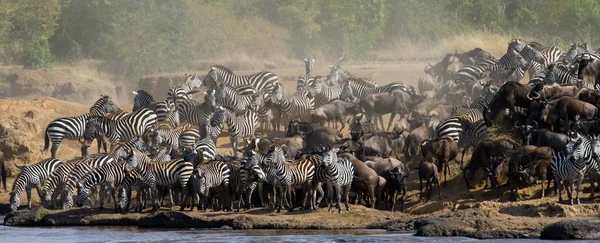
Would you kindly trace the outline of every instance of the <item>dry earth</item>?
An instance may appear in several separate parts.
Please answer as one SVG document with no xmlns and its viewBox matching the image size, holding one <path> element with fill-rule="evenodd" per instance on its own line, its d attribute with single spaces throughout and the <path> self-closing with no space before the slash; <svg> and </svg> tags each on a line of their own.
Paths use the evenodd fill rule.
<svg viewBox="0 0 600 243">
<path fill-rule="evenodd" d="M 457 224 L 473 230 L 515 230 L 535 237 L 546 224 L 569 219 L 597 220 L 600 212 L 600 206 L 597 199 L 593 201 L 586 200 L 589 196 L 589 184 L 585 184 L 582 205 L 571 206 L 557 203 L 557 197 L 553 196 L 540 199 L 541 186 L 535 186 L 519 191 L 519 202 L 508 202 L 508 194 L 505 188 L 483 189 L 481 185 L 478 189 L 467 189 L 458 167 L 458 163 L 451 163 L 451 175 L 448 180 L 448 185 L 441 189 L 441 200 L 434 196 L 427 202 L 419 202 L 419 183 L 416 169 L 416 161 L 409 163 L 411 169 L 404 213 L 379 211 L 365 208 L 361 206 L 354 206 L 351 212 L 343 213 L 341 220 L 322 209 L 318 212 L 304 212 L 286 213 L 281 217 L 267 209 L 258 209 L 242 213 L 257 225 L 267 225 L 273 221 L 294 228 L 359 228 L 372 227 L 411 230 L 414 218 L 433 215 L 451 219 Z M 44 96 L 38 97 L 32 100 L 0 99 L 0 139 L 0 149 L 6 154 L 11 183 L 19 170 L 15 167 L 37 162 L 41 159 L 49 156 L 49 152 L 42 152 L 44 138 L 43 134 L 47 124 L 55 118 L 76 115 L 86 112 L 91 104 L 105 90 L 90 88 L 89 90 L 102 90 L 85 94 L 85 104 L 74 103 Z M 426 63 L 420 62 L 403 62 L 401 63 L 376 63 L 343 65 L 343 67 L 359 77 L 371 78 L 382 84 L 394 81 L 415 85 Z M 90 210 L 77 209 L 66 212 L 50 212 L 50 214 L 71 214 L 79 218 L 92 218 L 87 222 L 114 222 L 106 219 L 119 219 L 120 215 Z M 272 70 L 282 78 L 285 88 L 289 92 L 295 89 L 295 77 L 303 73 L 303 67 L 276 69 Z M 63 141 L 58 151 L 58 158 L 65 161 L 80 155 L 80 144 L 76 141 Z M 225 219 L 237 216 L 227 213 L 190 213 L 196 217 L 207 217 L 215 219 Z M 218 141 L 219 152 L 223 154 L 231 154 L 231 148 L 228 137 L 221 137 Z M 3 192 L 0 196 L 0 207 L 6 210 L 8 202 L 8 194 Z M 318 75 L 326 75 L 327 70 L 324 66 L 314 71 Z M 120 102 L 120 108 L 130 110 L 132 105 Z M 34 193 L 34 205 L 39 205 L 39 197 Z M 152 90 L 153 93 L 166 93 L 166 90 Z M 25 204 L 26 198 L 24 193 L 21 202 Z M 91 151 L 97 150 L 94 144 Z M 127 217 L 140 217 L 135 214 Z M 204 74 L 204 70 L 197 73 Z M 347 135 L 348 130 L 342 132 Z M 199 101 L 204 100 L 198 96 Z"/>
</svg>

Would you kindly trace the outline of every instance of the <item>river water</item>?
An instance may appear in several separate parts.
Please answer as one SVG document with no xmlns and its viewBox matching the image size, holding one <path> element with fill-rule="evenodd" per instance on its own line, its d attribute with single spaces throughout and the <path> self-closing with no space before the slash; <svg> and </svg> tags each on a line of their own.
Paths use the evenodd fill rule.
<svg viewBox="0 0 600 243">
<path fill-rule="evenodd" d="M 515 242 L 515 240 L 479 240 L 462 237 L 416 237 L 411 233 L 400 233 L 381 230 L 234 230 L 212 229 L 143 229 L 135 227 L 94 227 L 90 226 L 80 227 L 7 227 L 0 224 L 0 242 L 22 242 L 27 243 L 42 242 L 46 243 L 85 242 L 93 243 L 98 242 L 204 242 L 229 242 L 233 243 L 254 242 L 268 243 L 273 242 L 381 242 L 465 242 L 469 241 L 486 242 Z M 532 239 L 530 240 L 517 240 L 521 242 L 525 241 L 532 242 L 542 242 L 542 240 Z"/>
</svg>

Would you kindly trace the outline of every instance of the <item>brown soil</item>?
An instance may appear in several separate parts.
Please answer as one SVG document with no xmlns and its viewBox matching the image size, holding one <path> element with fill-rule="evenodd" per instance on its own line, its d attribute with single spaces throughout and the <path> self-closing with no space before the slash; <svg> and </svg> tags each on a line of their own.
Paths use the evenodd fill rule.
<svg viewBox="0 0 600 243">
<path fill-rule="evenodd" d="M 549 223 L 570 219 L 595 219 L 600 213 L 600 204 L 589 200 L 589 184 L 583 184 L 584 191 L 581 195 L 582 205 L 571 206 L 557 203 L 558 198 L 553 196 L 540 199 L 541 185 L 533 186 L 519 191 L 519 202 L 508 202 L 507 188 L 483 189 L 481 184 L 477 189 L 467 189 L 456 162 L 451 163 L 451 174 L 448 178 L 448 185 L 441 188 L 441 199 L 437 199 L 437 187 L 429 202 L 419 202 L 419 183 L 416 168 L 418 160 L 408 164 L 411 169 L 404 213 L 380 211 L 368 209 L 361 206 L 353 206 L 351 211 L 340 215 L 329 213 L 323 209 L 318 212 L 299 212 L 278 214 L 266 209 L 256 209 L 241 214 L 250 218 L 254 225 L 268 224 L 272 222 L 283 223 L 294 228 L 359 228 L 372 227 L 400 229 L 412 229 L 411 223 L 415 218 L 430 215 L 448 217 L 462 223 L 467 227 L 484 230 L 495 229 L 517 230 L 523 232 L 540 232 L 542 227 Z M 87 111 L 90 105 L 101 93 L 85 94 L 86 100 L 85 104 L 74 103 L 43 96 L 32 100 L 0 99 L 0 128 L 0 149 L 6 154 L 11 178 L 18 173 L 17 165 L 31 164 L 49 156 L 49 152 L 41 152 L 44 138 L 43 134 L 47 124 L 55 118 L 78 115 Z M 421 62 L 404 63 L 347 64 L 343 67 L 359 77 L 372 78 L 381 84 L 397 81 L 415 85 L 426 63 Z M 303 67 L 279 69 L 271 70 L 280 76 L 287 92 L 295 90 L 295 77 L 303 73 Z M 80 142 L 64 140 L 58 151 L 58 159 L 67 160 L 80 155 Z M 116 214 L 106 214 L 93 210 L 73 209 L 65 215 L 83 215 L 92 221 L 105 222 L 105 218 L 118 218 L 123 216 Z M 224 154 L 231 154 L 231 147 L 226 133 L 218 141 L 219 153 Z M 190 213 L 207 217 L 224 218 L 236 217 L 237 213 Z M 0 193 L 0 205 L 6 207 L 9 196 L 5 193 Z M 119 101 L 120 108 L 131 110 L 131 105 Z M 315 70 L 317 74 L 325 75 L 327 70 L 323 68 Z M 38 193 L 34 193 L 34 205 L 39 205 Z M 26 204 L 25 193 L 20 202 Z M 166 93 L 166 89 L 155 91 Z M 95 144 L 90 151 L 96 151 Z M 347 135 L 348 130 L 342 132 Z"/>
</svg>

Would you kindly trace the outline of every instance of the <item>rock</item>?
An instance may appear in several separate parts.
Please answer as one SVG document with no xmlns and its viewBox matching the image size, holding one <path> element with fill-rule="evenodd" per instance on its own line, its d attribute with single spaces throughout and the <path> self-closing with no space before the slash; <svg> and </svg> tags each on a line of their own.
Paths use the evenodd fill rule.
<svg viewBox="0 0 600 243">
<path fill-rule="evenodd" d="M 448 218 L 431 217 L 417 219 L 414 223 L 414 227 L 416 230 L 416 236 L 460 236 L 468 234 L 467 232 L 451 222 Z"/>
<path fill-rule="evenodd" d="M 531 238 L 531 236 L 526 235 L 520 232 L 505 230 L 489 230 L 485 231 L 475 231 L 463 236 L 480 239 L 514 239 Z"/>
<path fill-rule="evenodd" d="M 45 210 L 40 207 L 29 209 L 20 210 L 9 213 L 4 219 L 4 224 L 7 226 L 36 226 L 40 224 L 40 216 L 43 210 Z"/>
<path fill-rule="evenodd" d="M 216 219 L 204 216 L 191 216 L 183 212 L 170 211 L 166 212 L 158 212 L 142 218 L 139 220 L 138 225 L 140 227 L 155 228 L 219 228 L 225 225 L 231 225 L 231 220 L 220 219 Z"/>
<path fill-rule="evenodd" d="M 577 220 L 568 220 L 554 223 L 547 225 L 543 229 L 540 237 L 541 239 L 562 240 L 576 239 L 595 240 L 600 239 L 600 224 L 596 222 Z"/>
<path fill-rule="evenodd" d="M 238 216 L 233 219 L 232 224 L 231 226 L 236 229 L 252 229 L 254 225 L 254 224 L 251 218 L 247 216 L 241 215 L 243 216 Z"/>
</svg>

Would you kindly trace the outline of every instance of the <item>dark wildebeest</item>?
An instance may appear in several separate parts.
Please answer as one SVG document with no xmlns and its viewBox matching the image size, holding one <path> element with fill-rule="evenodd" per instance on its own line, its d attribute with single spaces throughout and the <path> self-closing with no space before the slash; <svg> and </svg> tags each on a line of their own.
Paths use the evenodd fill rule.
<svg viewBox="0 0 600 243">
<path fill-rule="evenodd" d="M 432 140 L 426 140 L 421 143 L 421 150 L 424 160 L 429 161 L 435 161 L 436 158 L 438 162 L 438 174 L 443 167 L 444 170 L 444 187 L 447 183 L 447 174 L 450 173 L 449 165 L 449 161 L 453 160 L 457 157 L 458 153 L 458 147 L 456 142 L 450 137 L 446 136 L 444 137 Z"/>
<path fill-rule="evenodd" d="M 375 131 L 372 121 L 370 117 L 363 114 L 364 113 L 360 113 L 351 118 L 349 118 L 347 122 L 350 126 L 350 134 L 352 138 L 352 140 L 356 141 L 365 134 L 371 133 Z"/>
<path fill-rule="evenodd" d="M 433 183 L 437 184 L 438 190 L 438 199 L 441 199 L 441 189 L 439 183 L 439 171 L 437 167 L 434 163 L 429 161 L 424 160 L 420 162 L 418 173 L 419 171 L 420 190 L 419 199 L 421 202 L 422 198 L 423 188 L 423 180 L 426 180 L 426 189 L 428 193 L 427 199 L 429 199 L 431 195 L 432 191 L 432 185 Z"/>
<path fill-rule="evenodd" d="M 346 115 L 352 115 L 356 114 L 360 112 L 360 107 L 357 103 L 347 102 L 340 100 L 334 100 L 314 110 L 312 114 L 312 122 L 323 126 L 328 121 L 331 128 L 331 122 L 333 122 L 335 128 L 338 128 L 337 122 L 341 122 L 341 129 L 344 130 L 345 126 L 343 119 Z"/>
<path fill-rule="evenodd" d="M 405 157 L 406 161 L 412 161 L 412 158 L 417 155 L 420 148 L 421 142 L 431 139 L 431 134 L 429 129 L 424 122 L 422 125 L 412 130 L 408 136 L 405 141 Z"/>
<path fill-rule="evenodd" d="M 599 91 L 595 89 L 583 89 L 579 94 L 578 99 L 585 102 L 595 105 L 597 108 L 600 107 L 600 91 Z"/>
<path fill-rule="evenodd" d="M 531 90 L 531 86 L 518 83 L 519 82 L 507 82 L 501 86 L 490 103 L 486 109 L 484 113 L 485 122 L 488 127 L 492 126 L 492 122 L 495 121 L 500 113 L 504 114 L 504 110 L 508 108 L 510 110 L 510 114 L 514 114 L 514 107 L 517 106 L 525 108 L 528 108 L 532 98 L 528 95 Z"/>
<path fill-rule="evenodd" d="M 542 180 L 542 191 L 541 198 L 543 199 L 545 195 L 545 191 L 544 184 L 545 180 L 548 180 L 548 185 L 546 189 L 550 187 L 550 182 L 553 175 L 550 166 L 552 160 L 553 152 L 551 148 L 546 146 L 538 147 L 530 145 L 526 145 L 519 148 L 507 151 L 503 157 L 502 157 L 509 166 L 508 176 L 511 189 L 510 196 L 510 200 L 517 201 L 518 185 L 522 178 L 527 182 L 531 177 Z"/>
<path fill-rule="evenodd" d="M 361 107 L 367 116 L 369 116 L 376 121 L 376 118 L 379 118 L 382 129 L 384 128 L 382 115 L 391 113 L 390 119 L 386 131 L 390 129 L 393 120 L 396 114 L 409 113 L 411 108 L 420 101 L 419 97 L 399 89 L 397 89 L 387 92 L 377 93 L 368 95 L 360 100 Z M 374 127 L 378 127 L 377 122 Z"/>
<path fill-rule="evenodd" d="M 556 128 L 560 127 L 559 120 L 563 123 L 563 129 L 555 129 L 565 134 L 569 134 L 570 128 L 570 121 L 574 121 L 577 114 L 582 119 L 593 119 L 597 118 L 598 110 L 595 106 L 586 102 L 581 101 L 569 96 L 566 96 L 559 99 L 552 109 L 550 109 L 549 114 L 552 114 L 556 116 L 555 126 Z"/>
<path fill-rule="evenodd" d="M 498 165 L 491 162 L 490 158 L 495 157 L 501 157 L 505 152 L 509 150 L 518 148 L 518 144 L 506 139 L 501 139 L 499 140 L 484 140 L 478 143 L 473 149 L 473 153 L 471 159 L 469 163 L 466 167 L 462 168 L 463 174 L 467 187 L 471 188 L 471 183 L 469 182 L 469 178 L 474 179 L 473 177 L 477 171 L 482 169 L 486 170 L 487 174 L 486 181 L 486 188 L 488 180 L 493 181 L 492 175 L 488 173 L 496 170 L 495 166 Z"/>
<path fill-rule="evenodd" d="M 556 151 L 564 151 L 569 140 L 568 136 L 564 134 L 558 133 L 553 132 L 546 129 L 537 129 L 537 124 L 534 120 L 534 125 L 518 125 L 516 122 L 515 127 L 521 131 L 523 145 L 546 146 L 550 147 Z"/>
<path fill-rule="evenodd" d="M 534 99 L 539 99 L 543 97 L 547 99 L 547 100 L 551 100 L 558 99 L 565 96 L 577 97 L 581 89 L 581 88 L 574 84 L 568 84 L 560 85 L 556 84 L 550 85 L 546 85 L 542 82 L 537 82 L 532 88 L 528 96 Z"/>
<path fill-rule="evenodd" d="M 367 195 L 369 199 L 367 203 L 371 208 L 375 208 L 376 196 L 380 190 L 385 184 L 381 185 L 380 181 L 385 181 L 384 177 L 381 177 L 372 169 L 367 166 L 361 161 L 355 157 L 351 154 L 347 153 L 341 153 L 339 156 L 347 159 L 352 162 L 352 164 L 354 167 L 354 176 L 352 184 L 352 190 L 364 191 Z M 359 204 L 362 196 L 358 196 Z M 357 194 L 361 194 L 358 191 Z"/>
<path fill-rule="evenodd" d="M 362 141 L 361 152 L 361 157 L 368 156 L 378 156 L 384 158 L 390 157 L 390 156 L 395 154 L 396 156 L 403 150 L 405 141 L 403 134 L 402 136 L 403 131 L 389 133 L 383 132 L 372 134 L 364 135 L 363 138 L 366 138 Z"/>
<path fill-rule="evenodd" d="M 403 198 L 406 193 L 405 180 L 409 174 L 409 170 L 407 166 L 397 159 L 391 158 L 386 158 L 386 159 L 374 156 L 369 156 L 364 159 L 366 165 L 374 170 L 379 176 L 383 177 L 386 181 L 385 187 L 383 189 L 383 194 L 379 198 L 379 208 L 383 209 L 387 208 L 387 201 L 392 204 L 391 209 L 393 212 L 398 194 L 400 194 L 401 210 L 403 210 Z"/>
</svg>

